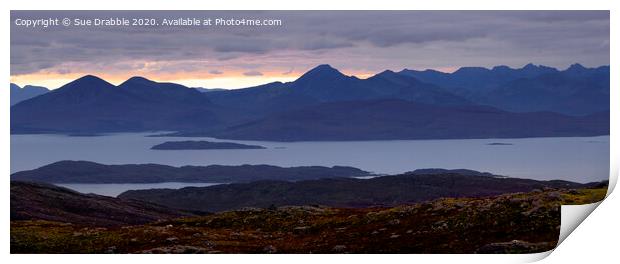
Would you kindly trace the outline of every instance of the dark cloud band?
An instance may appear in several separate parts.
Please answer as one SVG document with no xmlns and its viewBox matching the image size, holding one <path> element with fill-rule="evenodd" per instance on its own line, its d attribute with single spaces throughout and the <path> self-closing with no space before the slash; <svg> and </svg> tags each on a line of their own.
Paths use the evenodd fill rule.
<svg viewBox="0 0 620 264">
<path fill-rule="evenodd" d="M 284 22 L 279 27 L 166 27 L 162 26 L 142 27 L 64 27 L 28 28 L 11 23 L 11 75 L 17 75 L 52 69 L 58 72 L 70 72 L 71 69 L 55 68 L 68 63 L 90 64 L 95 69 L 117 64 L 123 61 L 159 61 L 214 60 L 222 62 L 252 56 L 277 57 L 286 52 L 286 57 L 277 61 L 285 69 L 318 61 L 337 64 L 341 67 L 375 70 L 403 67 L 450 65 L 454 66 L 506 64 L 521 65 L 527 61 L 561 67 L 576 62 L 593 65 L 609 64 L 609 11 L 64 11 L 11 11 L 11 19 L 43 19 L 52 17 L 87 18 L 139 17 L 151 19 L 191 17 L 278 19 Z M 191 70 L 205 66 L 193 65 L 178 70 Z M 139 67 L 130 63 L 130 67 Z"/>
</svg>

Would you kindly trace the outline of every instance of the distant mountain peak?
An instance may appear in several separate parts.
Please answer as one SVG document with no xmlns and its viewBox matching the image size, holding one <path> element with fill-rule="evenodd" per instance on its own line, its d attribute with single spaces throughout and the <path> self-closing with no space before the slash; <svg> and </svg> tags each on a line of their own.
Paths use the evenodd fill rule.
<svg viewBox="0 0 620 264">
<path fill-rule="evenodd" d="M 126 81 L 142 81 L 153 82 L 153 81 L 141 76 L 134 76 L 130 78 Z"/>
<path fill-rule="evenodd" d="M 584 66 L 578 63 L 573 63 L 575 64 L 570 65 L 568 69 L 566 70 L 569 71 L 581 71 L 587 69 Z"/>
<path fill-rule="evenodd" d="M 405 74 L 400 74 L 395 72 L 391 70 L 385 70 L 375 75 L 368 79 L 375 78 L 381 78 L 390 80 L 399 79 L 405 79 L 409 80 L 414 78 Z"/>
<path fill-rule="evenodd" d="M 497 65 L 499 66 L 494 66 L 492 69 L 492 71 L 508 71 L 513 69 L 508 66 L 504 65 Z"/>
<path fill-rule="evenodd" d="M 385 70 L 377 74 L 375 75 L 377 76 L 387 76 L 398 75 L 397 73 L 391 70 Z"/>
<path fill-rule="evenodd" d="M 332 71 L 339 71 L 330 65 L 328 64 L 321 64 L 317 66 L 314 68 L 310 70 L 312 71 L 314 70 L 323 71 L 327 70 Z"/>
<path fill-rule="evenodd" d="M 155 83 L 155 82 L 144 77 L 138 76 L 133 76 L 121 84 L 121 86 L 125 84 L 150 84 Z"/>
<path fill-rule="evenodd" d="M 346 76 L 339 71 L 328 64 L 321 64 L 307 72 L 298 79 L 298 81 L 302 81 L 310 79 L 321 78 L 321 79 L 330 78 L 335 78 L 344 77 Z"/>
<path fill-rule="evenodd" d="M 71 82 L 64 86 L 80 86 L 78 87 L 85 86 L 110 86 L 114 87 L 115 86 L 106 81 L 96 76 L 92 75 L 86 75 L 84 76 L 79 78 Z"/>
<path fill-rule="evenodd" d="M 541 74 L 546 73 L 557 72 L 557 69 L 543 65 L 538 65 L 531 63 L 526 64 L 528 65 L 523 66 L 520 70 L 523 72 L 530 74 Z"/>
<path fill-rule="evenodd" d="M 490 71 L 489 69 L 482 67 L 461 67 L 456 71 L 452 74 L 460 74 L 477 73 L 485 73 Z"/>
<path fill-rule="evenodd" d="M 426 73 L 435 74 L 448 75 L 451 73 L 448 73 L 441 71 L 433 69 L 415 70 L 406 68 L 402 70 L 397 73 L 402 74 L 408 75 L 406 74 L 411 73 Z"/>
<path fill-rule="evenodd" d="M 88 80 L 104 81 L 106 81 L 94 75 L 92 75 L 88 74 L 90 75 L 85 75 L 77 79 L 76 80 L 76 81 L 81 80 L 83 81 Z"/>
</svg>

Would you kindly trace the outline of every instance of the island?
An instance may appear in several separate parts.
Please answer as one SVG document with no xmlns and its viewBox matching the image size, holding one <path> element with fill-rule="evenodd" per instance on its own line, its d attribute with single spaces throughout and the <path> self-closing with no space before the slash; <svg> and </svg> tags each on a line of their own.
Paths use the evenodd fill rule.
<svg viewBox="0 0 620 264">
<path fill-rule="evenodd" d="M 175 167 L 166 165 L 152 164 L 132 164 L 108 165 L 85 161 L 67 161 L 54 162 L 36 169 L 18 172 L 11 174 L 11 179 L 19 181 L 54 183 L 158 183 L 166 182 L 207 183 L 235 183 L 272 180 L 291 181 L 297 181 L 327 178 L 349 178 L 372 175 L 373 173 L 356 168 L 344 166 L 334 166 L 330 167 L 316 166 L 281 167 L 269 165 L 224 165 L 190 166 Z"/>
<path fill-rule="evenodd" d="M 72 133 L 67 135 L 67 136 L 72 137 L 96 137 L 105 136 L 105 134 L 97 133 Z"/>
<path fill-rule="evenodd" d="M 265 147 L 257 145 L 249 145 L 237 143 L 227 142 L 221 142 L 199 141 L 169 141 L 154 146 L 150 149 L 157 150 L 198 150 L 221 149 L 266 149 Z"/>
<path fill-rule="evenodd" d="M 485 145 L 496 146 L 501 146 L 513 145 L 515 144 L 510 143 L 492 142 L 494 143 L 489 143 Z"/>
</svg>

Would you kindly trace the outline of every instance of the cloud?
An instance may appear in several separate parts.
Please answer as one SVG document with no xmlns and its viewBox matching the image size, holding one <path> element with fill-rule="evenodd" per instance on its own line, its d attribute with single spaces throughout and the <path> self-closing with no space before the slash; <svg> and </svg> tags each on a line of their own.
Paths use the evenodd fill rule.
<svg viewBox="0 0 620 264">
<path fill-rule="evenodd" d="M 304 41 L 302 45 L 300 45 L 301 49 L 306 50 L 312 50 L 333 49 L 349 47 L 353 47 L 355 45 L 354 44 L 350 42 L 337 40 L 321 39 L 316 39 L 314 40 Z"/>
<path fill-rule="evenodd" d="M 247 71 L 249 72 L 244 72 L 243 75 L 248 76 L 261 76 L 264 74 L 258 71 Z"/>
<path fill-rule="evenodd" d="M 294 69 L 294 67 L 291 67 L 288 71 L 281 73 L 284 75 L 288 75 L 292 73 L 293 73 Z"/>
<path fill-rule="evenodd" d="M 71 69 L 67 68 L 60 68 L 56 69 L 56 72 L 60 74 L 68 74 L 72 72 Z"/>
<path fill-rule="evenodd" d="M 223 72 L 218 70 L 210 70 L 209 73 L 211 74 L 218 75 L 223 74 Z"/>
<path fill-rule="evenodd" d="M 408 68 L 505 65 L 516 66 L 531 62 L 559 67 L 564 67 L 576 62 L 591 66 L 609 63 L 609 11 L 11 11 L 11 21 L 17 18 L 28 19 L 55 17 L 87 18 L 104 17 L 231 17 L 265 19 L 281 19 L 284 25 L 276 27 L 122 27 L 52 27 L 45 29 L 24 28 L 11 23 L 11 75 L 27 74 L 42 71 L 112 71 L 193 72 L 213 67 L 226 72 L 241 68 L 248 70 L 244 65 L 259 65 L 256 69 L 265 72 L 282 72 L 292 68 L 306 69 L 318 64 L 329 63 L 340 68 L 363 72 Z M 79 64 L 79 69 L 66 67 Z M 142 66 L 134 62 L 148 63 Z"/>
<path fill-rule="evenodd" d="M 220 42 L 213 45 L 213 50 L 217 52 L 231 52 L 254 53 L 261 54 L 266 52 L 270 50 L 273 44 L 268 41 L 260 40 L 254 40 L 249 42 L 242 39 L 235 39 L 233 40 L 229 40 Z"/>
</svg>

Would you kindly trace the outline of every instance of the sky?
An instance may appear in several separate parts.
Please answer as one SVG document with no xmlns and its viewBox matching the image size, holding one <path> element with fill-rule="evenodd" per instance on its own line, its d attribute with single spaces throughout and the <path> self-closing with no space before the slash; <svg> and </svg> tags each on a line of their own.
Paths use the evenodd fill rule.
<svg viewBox="0 0 620 264">
<path fill-rule="evenodd" d="M 467 66 L 491 67 L 503 64 L 517 69 L 529 63 L 544 65 L 563 69 L 574 63 L 580 63 L 587 67 L 610 65 L 610 24 L 608 11 L 11 11 L 11 72 L 10 81 L 19 85 L 39 85 L 54 89 L 86 74 L 96 75 L 114 84 L 119 84 L 133 76 L 142 76 L 152 80 L 179 83 L 191 87 L 236 89 L 277 81 L 292 81 L 319 64 L 329 64 L 346 74 L 365 78 L 387 69 L 398 71 L 404 69 L 432 69 L 448 72 Z M 270 26 L 241 25 L 177 26 L 163 25 L 163 19 L 173 20 L 179 18 L 213 19 L 251 19 L 281 21 Z M 156 26 L 75 26 L 75 19 L 91 19 L 127 18 L 132 23 L 134 18 L 155 19 Z M 68 19 L 73 23 L 69 26 L 57 25 L 26 27 L 24 22 L 51 18 Z"/>
</svg>

